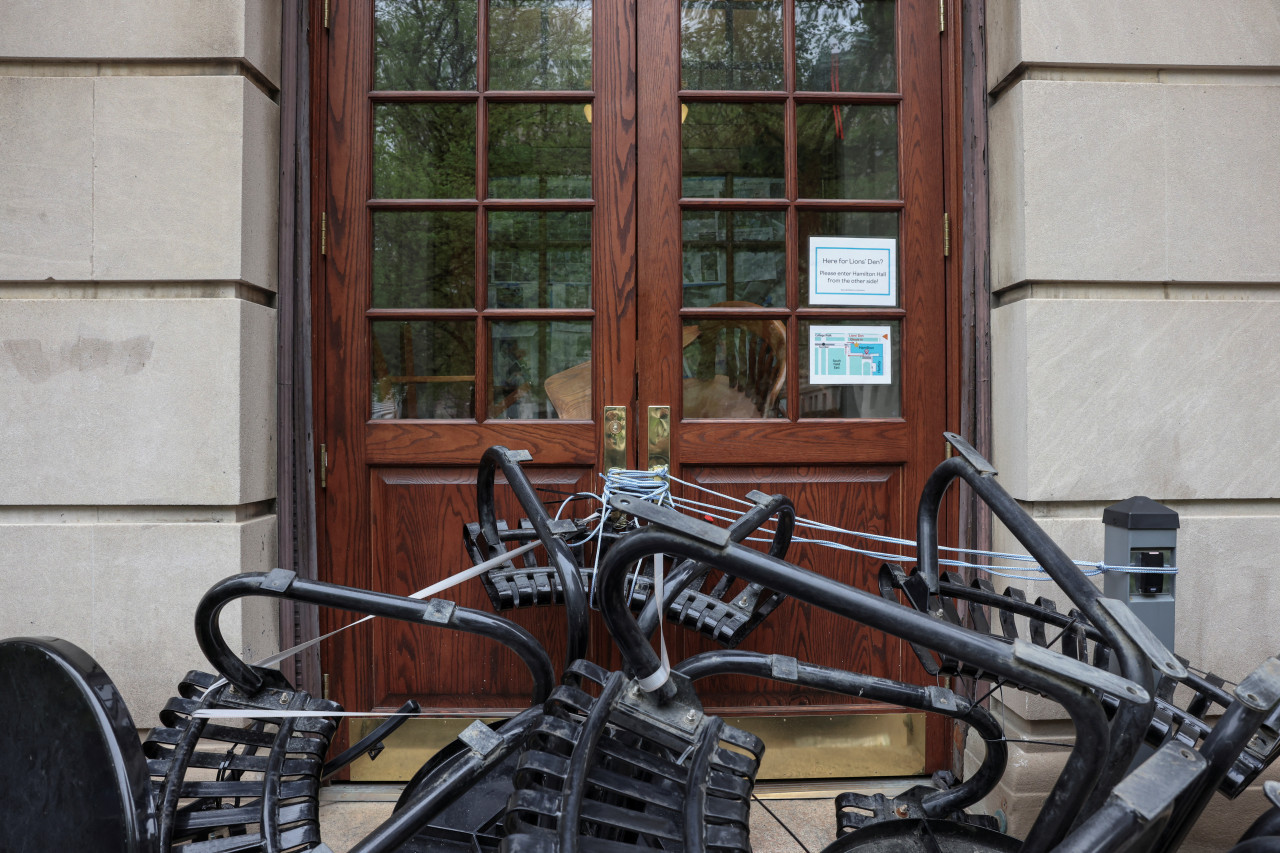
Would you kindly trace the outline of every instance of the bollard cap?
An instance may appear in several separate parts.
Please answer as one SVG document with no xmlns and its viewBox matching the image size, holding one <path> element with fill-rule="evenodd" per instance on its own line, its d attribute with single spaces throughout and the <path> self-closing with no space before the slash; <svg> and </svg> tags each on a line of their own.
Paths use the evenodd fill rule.
<svg viewBox="0 0 1280 853">
<path fill-rule="evenodd" d="M 1136 496 L 1104 508 L 1103 519 L 1104 524 L 1130 530 L 1141 529 L 1176 529 L 1180 526 L 1178 513 L 1170 508 L 1144 496 Z"/>
</svg>

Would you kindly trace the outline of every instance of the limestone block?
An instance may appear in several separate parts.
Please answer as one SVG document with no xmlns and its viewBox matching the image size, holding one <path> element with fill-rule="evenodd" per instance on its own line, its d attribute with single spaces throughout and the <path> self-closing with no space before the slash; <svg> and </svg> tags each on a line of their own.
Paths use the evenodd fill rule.
<svg viewBox="0 0 1280 853">
<path fill-rule="evenodd" d="M 92 138 L 93 82 L 85 78 L 0 77 L 0 224 L 0 280 L 88 279 L 91 275 L 93 142 Z"/>
<path fill-rule="evenodd" d="M 109 299 L 39 300 L 11 299 L 0 316 L 0 434 L 9 461 L 0 485 L 0 504 L 35 506 L 129 504 L 159 506 L 238 505 L 271 498 L 275 493 L 274 441 L 275 311 L 236 299 Z"/>
<path fill-rule="evenodd" d="M 1100 0 L 995 0 L 987 3 L 988 58 L 988 82 L 993 86 L 1022 63 L 1034 65 L 1130 66 L 1163 68 L 1180 67 L 1274 67 L 1280 64 L 1280 12 L 1272 0 L 1233 0 L 1229 3 L 1206 4 L 1197 0 L 1130 0 L 1122 3 Z"/>
<path fill-rule="evenodd" d="M 1033 501 L 1113 501 L 1141 493 L 1162 501 L 1196 499 L 1268 499 L 1280 496 L 1280 482 L 1271 474 L 1280 464 L 1280 400 L 1260 378 L 1280 372 L 1280 346 L 1273 332 L 1280 321 L 1280 301 L 1116 299 L 1022 299 L 993 311 L 993 458 L 1005 487 L 1019 499 Z"/>
<path fill-rule="evenodd" d="M 990 260 L 993 291 L 997 291 L 1009 285 L 1026 280 L 1026 218 L 1024 206 L 1026 195 L 1026 146 L 1024 140 L 1024 86 L 1017 86 L 991 104 L 988 115 L 989 174 Z"/>
<path fill-rule="evenodd" d="M 1274 239 L 1274 223 L 1280 220 L 1280 148 L 1275 141 L 1280 124 L 1280 85 L 1262 86 L 1180 85 L 1165 87 L 1167 100 L 1165 139 L 1168 159 L 1168 229 L 1169 279 L 1173 281 L 1213 282 L 1226 281 L 1273 283 L 1280 280 L 1280 240 Z M 1280 10 L 1272 5 L 1272 21 L 1280 19 Z M 1280 54 L 1280 32 L 1272 38 Z"/>
<path fill-rule="evenodd" d="M 0 55 L 14 58 L 84 60 L 115 59 L 165 60 L 170 59 L 243 59 L 275 84 L 279 86 L 281 5 L 271 0 L 8 0 L 0 6 Z"/>
<path fill-rule="evenodd" d="M 0 636 L 49 635 L 62 637 L 81 646 L 100 663 L 122 691 L 137 726 L 154 726 L 158 712 L 188 669 L 210 669 L 195 640 L 192 617 L 201 595 L 218 580 L 238 572 L 268 570 L 275 561 L 276 517 L 268 516 L 244 522 L 214 523 L 60 524 L 0 524 L 0 580 L 7 592 L 0 600 Z M 220 625 L 234 648 L 255 661 L 279 649 L 278 625 L 270 614 L 274 606 L 230 604 L 223 612 Z"/>
<path fill-rule="evenodd" d="M 992 287 L 997 291 L 1024 281 L 1162 281 L 1166 278 L 1165 164 L 1159 139 L 1165 130 L 1165 96 L 1160 85 L 1121 83 L 1025 81 L 1016 86 L 1019 96 L 995 107 L 990 114 L 993 165 L 1000 164 L 992 176 Z M 1020 171 L 1017 181 L 1010 181 L 1009 170 Z"/>
<path fill-rule="evenodd" d="M 278 107 L 247 80 L 229 76 L 200 77 L 108 77 L 96 79 L 95 136 L 93 278 L 100 280 L 149 281 L 215 280 L 247 282 L 270 290 L 276 287 L 275 223 L 277 215 Z"/>
<path fill-rule="evenodd" d="M 993 290 L 999 291 L 1026 282 L 1188 282 L 1199 283 L 1274 282 L 1280 278 L 1280 244 L 1271 238 L 1269 225 L 1280 213 L 1280 148 L 1274 144 L 1275 129 L 1280 122 L 1280 85 L 1190 84 L 1025 80 L 999 98 L 990 111 L 992 263 Z"/>
</svg>

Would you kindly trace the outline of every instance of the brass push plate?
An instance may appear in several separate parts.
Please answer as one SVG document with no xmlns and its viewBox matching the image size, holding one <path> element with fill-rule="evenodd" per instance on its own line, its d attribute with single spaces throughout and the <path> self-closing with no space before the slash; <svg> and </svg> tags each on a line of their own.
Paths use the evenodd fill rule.
<svg viewBox="0 0 1280 853">
<path fill-rule="evenodd" d="M 670 465 L 671 459 L 670 441 L 671 435 L 670 406 L 649 406 L 647 424 L 647 447 L 645 467 L 650 470 Z"/>
<path fill-rule="evenodd" d="M 622 470 L 626 468 L 627 440 L 627 410 L 625 406 L 605 406 L 602 424 L 603 466 L 605 471 L 616 469 Z"/>
</svg>

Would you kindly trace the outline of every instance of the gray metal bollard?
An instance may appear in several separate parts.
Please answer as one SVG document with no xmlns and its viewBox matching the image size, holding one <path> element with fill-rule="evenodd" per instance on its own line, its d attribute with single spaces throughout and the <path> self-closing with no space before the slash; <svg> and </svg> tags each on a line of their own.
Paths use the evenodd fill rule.
<svg viewBox="0 0 1280 853">
<path fill-rule="evenodd" d="M 1177 512 L 1144 496 L 1136 496 L 1105 508 L 1103 515 L 1105 529 L 1104 562 L 1109 565 L 1159 568 L 1176 566 L 1176 543 L 1179 518 Z M 1174 650 L 1176 576 L 1169 573 L 1108 571 L 1104 577 L 1103 595 L 1126 602 L 1139 618 L 1170 651 Z"/>
</svg>

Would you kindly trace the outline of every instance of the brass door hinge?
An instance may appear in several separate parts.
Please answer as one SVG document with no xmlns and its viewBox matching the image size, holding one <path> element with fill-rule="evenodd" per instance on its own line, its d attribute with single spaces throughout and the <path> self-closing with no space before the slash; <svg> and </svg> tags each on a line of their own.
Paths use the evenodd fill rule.
<svg viewBox="0 0 1280 853">
<path fill-rule="evenodd" d="M 327 473 L 328 461 L 327 446 L 324 444 L 320 444 L 320 487 L 323 489 L 327 488 Z"/>
<path fill-rule="evenodd" d="M 324 0 L 323 7 L 323 28 L 327 31 L 330 27 L 330 4 L 329 0 Z"/>
<path fill-rule="evenodd" d="M 322 677 L 322 698 L 326 700 L 330 699 L 330 679 L 328 673 L 324 673 Z"/>
<path fill-rule="evenodd" d="M 320 255 L 324 257 L 327 253 L 327 217 L 325 212 L 322 212 L 320 219 Z"/>
<path fill-rule="evenodd" d="M 949 213 L 944 213 L 944 226 L 943 230 L 944 244 L 944 257 L 949 257 L 950 251 L 951 236 L 950 232 Z"/>
<path fill-rule="evenodd" d="M 945 32 L 946 24 L 945 4 L 946 0 L 939 0 L 939 25 L 940 23 L 939 31 L 940 33 Z M 327 0 L 326 1 L 326 9 L 327 7 Z"/>
</svg>

